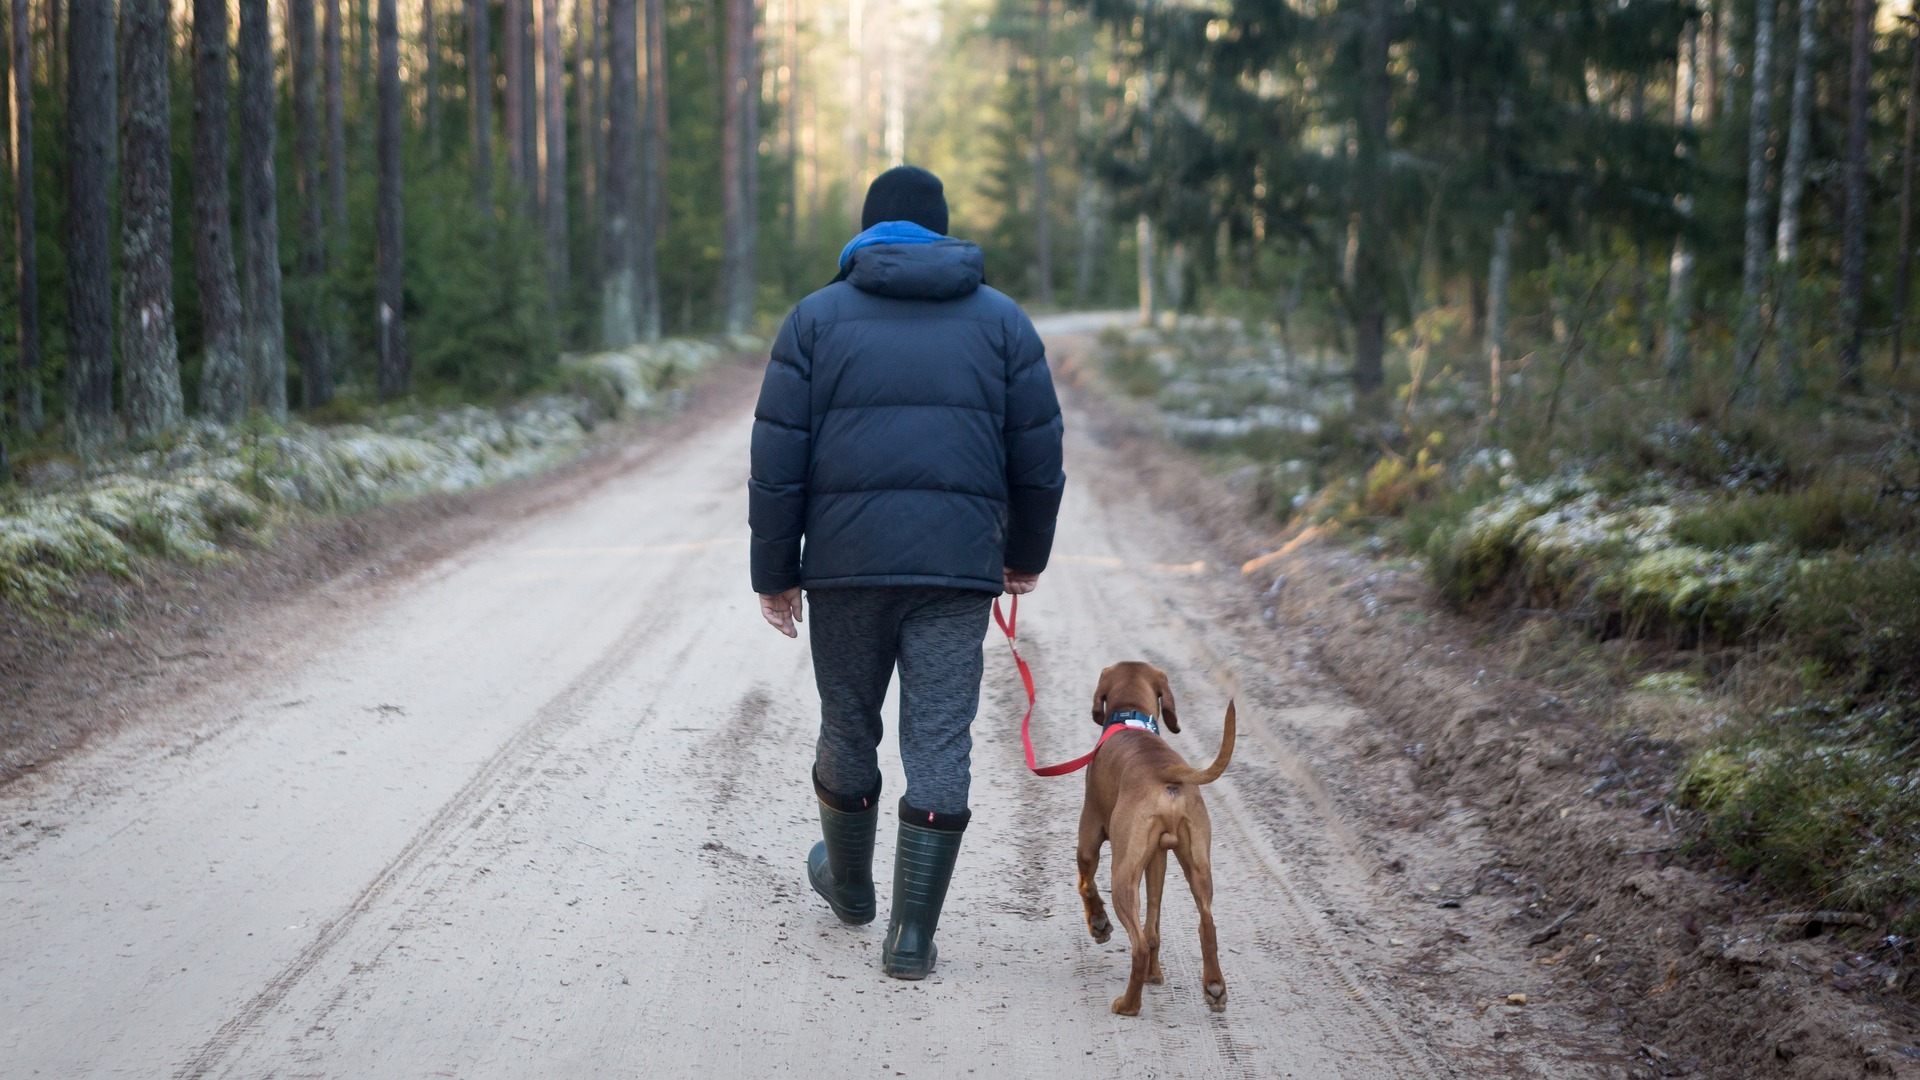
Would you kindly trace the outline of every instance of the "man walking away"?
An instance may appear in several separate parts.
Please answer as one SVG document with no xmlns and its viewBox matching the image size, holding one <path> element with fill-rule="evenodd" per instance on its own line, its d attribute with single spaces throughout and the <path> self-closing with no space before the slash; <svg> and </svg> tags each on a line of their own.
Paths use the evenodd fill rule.
<svg viewBox="0 0 1920 1080">
<path fill-rule="evenodd" d="M 861 232 L 843 250 L 837 279 L 798 303 L 778 333 L 756 410 L 750 488 L 752 582 L 768 622 L 795 638 L 804 587 L 813 607 L 810 638 L 823 715 L 813 771 L 824 839 L 808 856 L 808 879 L 844 923 L 865 924 L 876 916 L 872 861 L 879 809 L 881 706 L 895 668 L 900 674 L 900 750 L 906 774 L 883 970 L 894 978 L 921 979 L 935 967 L 934 934 L 969 816 L 970 749 L 983 665 L 982 646 L 993 596 L 1032 591 L 1047 563 L 1063 486 L 1061 416 L 1041 342 L 1021 307 L 985 283 L 980 248 L 946 236 L 949 212 L 940 180 L 923 169 L 903 165 L 881 174 L 866 193 Z"/>
</svg>

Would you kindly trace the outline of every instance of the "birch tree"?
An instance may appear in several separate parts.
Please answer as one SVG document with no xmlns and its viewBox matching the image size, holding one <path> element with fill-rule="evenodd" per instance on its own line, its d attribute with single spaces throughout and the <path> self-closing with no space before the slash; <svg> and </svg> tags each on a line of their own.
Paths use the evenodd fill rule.
<svg viewBox="0 0 1920 1080">
<path fill-rule="evenodd" d="M 1803 388 L 1802 368 L 1799 357 L 1803 334 L 1798 317 L 1800 221 L 1810 153 L 1814 63 L 1817 46 L 1817 0 L 1799 0 L 1795 60 L 1789 108 L 1787 147 L 1782 171 L 1779 212 L 1775 245 L 1776 281 L 1775 321 L 1778 328 L 1777 375 L 1781 397 L 1789 402 L 1799 396 Z"/>
</svg>

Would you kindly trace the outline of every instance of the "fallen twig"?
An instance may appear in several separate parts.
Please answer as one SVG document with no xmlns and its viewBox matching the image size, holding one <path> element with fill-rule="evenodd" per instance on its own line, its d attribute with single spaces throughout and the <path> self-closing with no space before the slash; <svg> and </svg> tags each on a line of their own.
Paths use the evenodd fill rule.
<svg viewBox="0 0 1920 1080">
<path fill-rule="evenodd" d="M 1774 914 L 1761 917 L 1760 921 L 1788 925 L 1805 925 L 1819 923 L 1871 928 L 1876 922 L 1870 915 L 1858 913 L 1834 911 L 1801 911 Z"/>
<path fill-rule="evenodd" d="M 1540 945 L 1558 935 L 1567 922 L 1580 910 L 1580 905 L 1575 905 L 1558 917 L 1554 921 L 1531 936 L 1528 941 L 1529 946 Z"/>
</svg>

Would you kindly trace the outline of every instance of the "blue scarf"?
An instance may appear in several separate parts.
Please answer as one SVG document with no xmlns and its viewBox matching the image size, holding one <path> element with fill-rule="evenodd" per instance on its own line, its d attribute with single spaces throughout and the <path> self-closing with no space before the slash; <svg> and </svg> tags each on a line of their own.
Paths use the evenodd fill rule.
<svg viewBox="0 0 1920 1080">
<path fill-rule="evenodd" d="M 913 222 L 903 221 L 883 221 L 858 234 L 843 249 L 839 258 L 840 269 L 845 270 L 856 252 L 862 248 L 878 245 L 897 245 L 930 244 L 947 238 L 942 235 Z"/>
</svg>

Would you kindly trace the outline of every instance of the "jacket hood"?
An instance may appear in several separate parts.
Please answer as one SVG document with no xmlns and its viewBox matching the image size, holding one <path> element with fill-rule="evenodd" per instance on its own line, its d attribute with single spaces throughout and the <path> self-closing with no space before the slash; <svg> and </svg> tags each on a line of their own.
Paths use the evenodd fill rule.
<svg viewBox="0 0 1920 1080">
<path fill-rule="evenodd" d="M 984 260 L 980 248 L 970 241 L 946 239 L 931 243 L 909 244 L 877 244 L 854 251 L 840 277 L 865 293 L 892 298 L 934 300 L 956 299 L 973 293 L 984 283 Z"/>
</svg>

